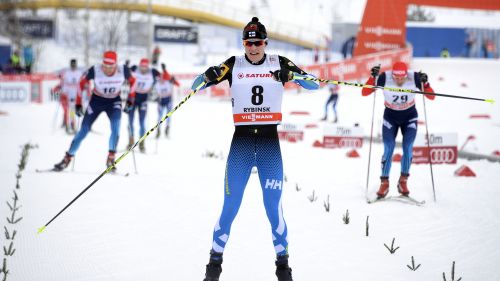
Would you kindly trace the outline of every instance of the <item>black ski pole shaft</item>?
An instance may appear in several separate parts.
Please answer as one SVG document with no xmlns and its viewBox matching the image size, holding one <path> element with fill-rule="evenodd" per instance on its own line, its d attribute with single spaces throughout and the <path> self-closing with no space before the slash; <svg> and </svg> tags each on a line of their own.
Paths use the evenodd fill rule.
<svg viewBox="0 0 500 281">
<path fill-rule="evenodd" d="M 427 115 L 426 106 L 425 96 L 422 96 L 423 100 L 424 114 L 425 121 L 424 119 L 426 129 L 426 133 L 427 145 L 429 156 L 429 164 L 431 176 L 431 181 L 432 185 L 433 195 L 434 202 L 436 202 L 436 198 L 435 187 L 433 172 L 433 165 L 431 155 L 430 141 L 430 137 L 428 127 L 428 119 Z M 423 87 L 423 82 L 422 84 L 422 89 Z"/>
<path fill-rule="evenodd" d="M 132 154 L 134 167 L 135 174 L 138 174 L 136 162 L 136 159 L 134 150 L 132 150 Z M 131 127 L 129 123 L 128 127 L 129 133 L 129 138 L 133 137 L 133 132 Z M 132 113 L 135 114 L 135 112 Z"/>
<path fill-rule="evenodd" d="M 38 229 L 38 234 L 42 233 L 46 228 L 49 225 L 88 190 L 105 175 L 108 173 L 125 157 L 140 143 L 143 141 L 154 131 L 179 108 L 186 102 L 206 84 L 204 81 L 197 86 L 195 90 L 191 91 L 187 96 L 161 119 L 154 127 L 149 130 L 131 147 L 126 151 L 110 166 L 105 170 L 97 177 L 84 189 L 50 220 L 43 226 Z"/>
<path fill-rule="evenodd" d="M 369 151 L 368 160 L 367 173 L 366 186 L 365 195 L 367 199 L 368 197 L 369 179 L 370 175 L 371 157 L 372 146 L 373 138 L 374 118 L 375 109 L 376 99 L 376 92 L 374 92 L 373 106 L 372 110 L 372 114 L 371 127 L 370 136 Z"/>
<path fill-rule="evenodd" d="M 492 104 L 495 103 L 495 100 L 491 99 L 476 98 L 472 97 L 455 95 L 436 93 L 427 92 L 408 89 L 380 86 L 371 85 L 359 83 L 354 83 L 342 81 L 331 80 L 318 78 L 314 78 L 296 74 L 294 74 L 293 79 L 294 80 L 316 81 L 317 82 L 333 84 L 340 85 L 344 85 L 356 87 L 376 89 L 380 89 L 388 91 L 397 92 L 409 93 L 429 95 L 445 97 L 463 99 L 481 101 L 487 102 Z"/>
</svg>

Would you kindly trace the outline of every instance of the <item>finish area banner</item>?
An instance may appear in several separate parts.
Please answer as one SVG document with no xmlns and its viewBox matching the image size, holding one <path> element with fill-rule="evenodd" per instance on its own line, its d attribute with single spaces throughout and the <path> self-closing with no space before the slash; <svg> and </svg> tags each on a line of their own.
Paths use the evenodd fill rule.
<svg viewBox="0 0 500 281">
<path fill-rule="evenodd" d="M 496 0 L 485 0 L 481 1 L 463 0 L 367 0 L 360 28 L 357 35 L 354 57 L 389 50 L 404 48 L 406 47 L 406 32 L 407 10 L 409 5 L 443 7 L 469 9 L 494 10 L 500 10 L 500 1 Z"/>
</svg>

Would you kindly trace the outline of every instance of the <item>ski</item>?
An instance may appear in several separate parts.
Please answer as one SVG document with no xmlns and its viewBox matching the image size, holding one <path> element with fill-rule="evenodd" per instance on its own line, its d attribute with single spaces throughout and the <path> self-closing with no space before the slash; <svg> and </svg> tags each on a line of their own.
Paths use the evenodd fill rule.
<svg viewBox="0 0 500 281">
<path fill-rule="evenodd" d="M 51 168 L 49 169 L 35 169 L 36 173 L 78 173 L 80 172 L 70 171 L 60 171 L 53 169 L 55 168 Z M 112 171 L 107 174 L 119 176 L 127 177 L 131 174 L 128 172 L 122 173 L 118 172 L 114 172 Z"/>
<path fill-rule="evenodd" d="M 401 196 L 389 196 L 384 198 L 368 199 L 367 198 L 367 203 L 370 204 L 378 202 L 392 202 L 398 202 L 412 205 L 421 206 L 425 204 L 425 200 L 421 201 L 418 200 L 408 196 L 399 195 Z"/>
</svg>

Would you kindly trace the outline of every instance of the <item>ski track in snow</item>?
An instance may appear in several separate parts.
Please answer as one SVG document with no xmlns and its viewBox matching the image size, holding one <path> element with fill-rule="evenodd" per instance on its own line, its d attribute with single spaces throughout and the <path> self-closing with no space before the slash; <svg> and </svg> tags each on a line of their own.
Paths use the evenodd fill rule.
<svg viewBox="0 0 500 281">
<path fill-rule="evenodd" d="M 109 123 L 106 117 L 100 117 L 92 127 L 103 135 L 89 134 L 76 155 L 75 173 L 35 173 L 36 169 L 49 168 L 63 157 L 72 137 L 51 128 L 56 104 L 32 105 L 1 104 L 1 109 L 9 114 L 0 118 L 0 132 L 2 136 L 0 176 L 2 187 L 0 203 L 11 198 L 22 144 L 28 141 L 38 144 L 39 148 L 31 151 L 19 192 L 22 221 L 11 228 L 19 230 L 14 245 L 16 249 L 14 256 L 8 258 L 9 279 L 21 281 L 86 280 L 202 280 L 211 244 L 212 229 L 222 207 L 225 160 L 201 157 L 207 150 L 227 155 L 233 130 L 230 102 L 216 102 L 198 94 L 173 114 L 171 139 L 160 138 L 156 155 L 154 134 L 146 140 L 147 155 L 135 152 L 139 174 L 134 174 L 131 154 L 117 165 L 120 172 L 131 172 L 129 177 L 105 176 L 40 235 L 35 232 L 63 207 L 103 170 L 107 153 Z M 365 192 L 368 145 L 359 150 L 360 158 L 345 158 L 346 149 L 331 150 L 312 148 L 313 141 L 320 138 L 321 129 L 306 130 L 305 142 L 295 143 L 281 142 L 287 181 L 284 186 L 284 210 L 289 229 L 291 263 L 295 280 L 339 280 L 354 281 L 441 280 L 443 271 L 450 277 L 452 261 L 456 261 L 456 279 L 489 281 L 500 280 L 500 272 L 495 268 L 500 258 L 500 222 L 498 218 L 500 191 L 500 165 L 482 161 L 459 160 L 457 165 L 434 165 L 434 171 L 438 202 L 433 202 L 429 168 L 425 165 L 413 165 L 409 184 L 413 197 L 428 201 L 422 208 L 394 202 L 366 204 Z M 252 174 L 239 214 L 234 223 L 225 256 L 221 281 L 275 280 L 274 253 L 269 225 L 262 202 L 262 195 L 257 176 Z M 500 128 L 493 125 L 500 123 L 499 106 L 476 102 L 438 98 L 433 102 L 427 102 L 430 132 L 459 132 L 459 147 L 470 134 L 476 134 L 478 151 L 487 154 L 499 148 Z M 490 86 L 499 68 L 500 62 L 415 60 L 414 66 L 428 72 L 434 89 L 438 92 L 500 99 L 500 94 Z M 287 93 L 284 98 L 285 122 L 316 122 L 322 115 L 328 92 L 321 90 L 314 93 Z M 343 88 L 339 102 L 339 119 L 342 125 L 359 123 L 368 134 L 371 115 L 372 97 L 361 97 L 358 89 Z M 371 163 L 370 194 L 377 189 L 382 144 L 374 144 Z M 458 178 L 452 174 L 461 164 L 468 164 L 477 174 L 477 178 Z M 379 133 L 383 108 L 382 95 L 377 95 L 375 133 Z M 395 195 L 400 165 L 394 162 L 391 177 L 391 194 Z M 120 148 L 125 147 L 127 140 L 127 117 L 123 114 Z M 156 121 L 156 104 L 149 103 L 148 128 Z M 392 256 L 382 244 L 390 244 L 393 237 L 401 248 Z M 469 114 L 491 114 L 492 120 L 469 120 Z M 293 110 L 309 110 L 313 115 L 299 117 L 286 115 Z M 405 266 L 411 263 L 411 255 L 422 266 L 414 273 Z M 468 68 L 467 88 L 460 87 L 464 65 Z M 328 194 L 332 205 L 330 214 L 324 211 L 323 203 Z M 343 225 L 342 217 L 348 208 L 351 218 L 350 225 Z M 365 238 L 365 219 L 370 215 L 370 236 Z M 417 97 L 417 107 L 423 119 L 422 97 Z M 314 204 L 307 199 L 314 189 L 318 199 Z M 8 208 L 2 203 L 0 214 L 6 216 Z M 444 76 L 444 81 L 437 81 L 436 76 Z"/>
</svg>

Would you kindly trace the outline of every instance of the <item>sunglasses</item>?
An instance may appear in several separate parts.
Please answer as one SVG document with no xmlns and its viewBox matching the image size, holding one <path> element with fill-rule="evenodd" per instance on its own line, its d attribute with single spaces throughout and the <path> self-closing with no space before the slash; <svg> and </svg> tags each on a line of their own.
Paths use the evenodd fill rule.
<svg viewBox="0 0 500 281">
<path fill-rule="evenodd" d="M 253 45 L 257 47 L 259 47 L 265 44 L 265 40 L 253 41 L 244 40 L 244 42 L 243 40 L 245 46 L 249 47 Z"/>
</svg>

